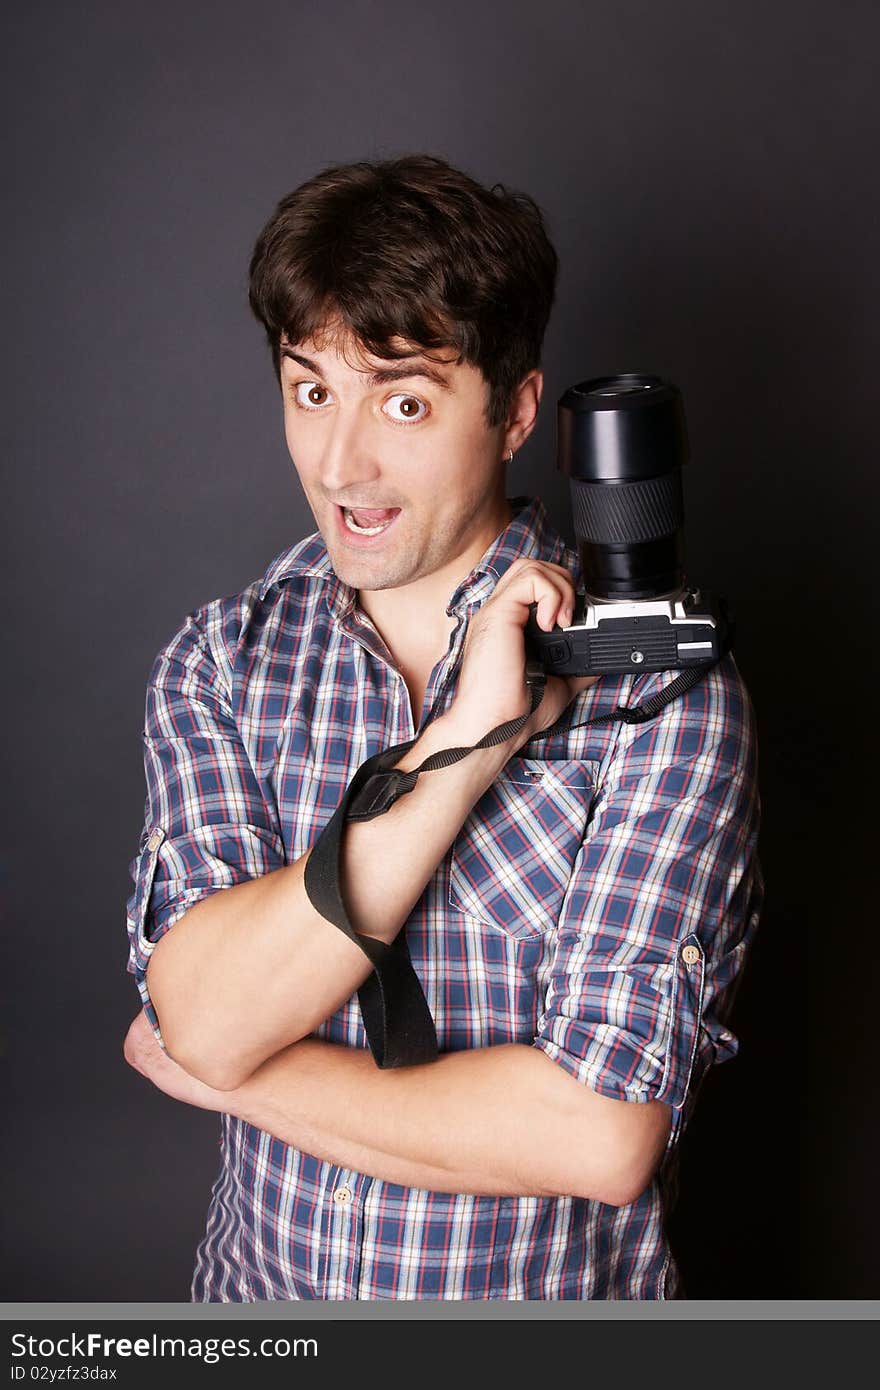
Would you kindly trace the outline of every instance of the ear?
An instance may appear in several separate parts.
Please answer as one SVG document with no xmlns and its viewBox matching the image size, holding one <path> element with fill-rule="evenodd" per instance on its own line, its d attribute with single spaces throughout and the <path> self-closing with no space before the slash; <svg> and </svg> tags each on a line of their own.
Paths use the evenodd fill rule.
<svg viewBox="0 0 880 1390">
<path fill-rule="evenodd" d="M 505 425 L 504 446 L 505 451 L 512 450 L 515 454 L 530 435 L 535 425 L 543 389 L 543 374 L 537 368 L 522 379 L 514 394 Z"/>
</svg>

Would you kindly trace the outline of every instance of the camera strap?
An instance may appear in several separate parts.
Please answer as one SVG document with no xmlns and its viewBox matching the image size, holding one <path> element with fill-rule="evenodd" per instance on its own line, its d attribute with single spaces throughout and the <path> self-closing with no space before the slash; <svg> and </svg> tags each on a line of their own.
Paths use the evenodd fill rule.
<svg viewBox="0 0 880 1390">
<path fill-rule="evenodd" d="M 471 747 L 457 747 L 436 751 L 415 768 L 400 772 L 394 765 L 414 746 L 416 739 L 386 749 L 368 759 L 357 770 L 334 813 L 310 852 L 304 875 L 304 888 L 314 908 L 353 941 L 369 959 L 374 970 L 357 992 L 368 1043 L 378 1067 L 385 1069 L 435 1061 L 439 1050 L 434 1023 L 401 930 L 391 945 L 355 931 L 349 920 L 340 887 L 340 861 L 344 824 L 370 820 L 387 812 L 397 799 L 413 789 L 421 773 L 452 766 L 475 750 L 500 745 L 518 733 L 542 700 L 546 677 L 538 664 L 529 663 L 525 674 L 530 693 L 530 708 L 521 716 L 496 727 Z"/>
<path fill-rule="evenodd" d="M 528 662 L 525 679 L 530 691 L 530 706 L 526 713 L 493 729 L 472 746 L 443 749 L 431 755 L 415 768 L 402 772 L 394 766 L 416 742 L 415 738 L 374 755 L 359 766 L 334 814 L 320 834 L 307 860 L 304 877 L 305 892 L 316 911 L 343 932 L 368 958 L 374 970 L 357 992 L 368 1043 L 376 1064 L 383 1069 L 433 1062 L 439 1053 L 435 1025 L 410 956 L 403 928 L 391 944 L 355 931 L 350 922 L 340 888 L 340 863 L 344 825 L 350 822 L 367 821 L 383 814 L 402 796 L 413 790 L 421 773 L 451 766 L 474 751 L 502 744 L 519 732 L 541 702 L 546 682 L 545 673 L 537 662 Z M 661 692 L 633 708 L 619 707 L 610 713 L 560 728 L 559 722 L 534 736 L 530 743 L 572 729 L 617 721 L 638 724 L 656 716 L 662 708 L 695 685 L 720 659 L 684 671 Z"/>
<path fill-rule="evenodd" d="M 562 725 L 558 722 L 549 728 L 534 735 L 529 743 L 575 729 L 611 722 L 622 722 L 628 724 L 642 723 L 657 716 L 661 709 L 692 688 L 711 670 L 718 664 L 725 652 L 721 656 L 701 665 L 687 668 L 660 692 L 634 707 L 618 706 L 614 711 L 572 724 Z"/>
</svg>

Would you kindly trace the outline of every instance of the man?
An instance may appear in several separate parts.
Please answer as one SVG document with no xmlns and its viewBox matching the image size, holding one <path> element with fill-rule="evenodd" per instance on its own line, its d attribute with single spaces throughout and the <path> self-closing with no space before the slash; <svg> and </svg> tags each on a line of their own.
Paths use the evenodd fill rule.
<svg viewBox="0 0 880 1390">
<path fill-rule="evenodd" d="M 473 745 L 491 729 L 528 713 L 523 632 L 531 602 L 544 629 L 570 621 L 578 561 L 551 530 L 539 502 L 506 498 L 505 466 L 532 432 L 541 396 L 540 348 L 553 297 L 557 261 L 536 206 L 524 197 L 482 187 L 441 161 L 422 156 L 329 169 L 284 199 L 257 241 L 251 265 L 251 305 L 266 330 L 282 395 L 286 440 L 319 531 L 276 558 L 260 582 L 196 611 L 157 657 L 147 691 L 145 754 L 149 799 L 129 910 L 131 963 L 145 1006 L 126 1038 L 126 1058 L 165 1092 L 223 1115 L 223 1159 L 194 1273 L 194 1300 L 672 1298 L 681 1291 L 662 1225 L 673 1191 L 677 1143 L 705 1068 L 736 1051 L 726 1019 L 760 903 L 754 734 L 750 706 L 731 656 L 648 724 L 569 727 L 662 689 L 671 674 L 548 681 L 542 701 L 510 739 L 428 773 L 383 816 L 345 826 L 340 865 L 342 896 L 356 933 L 390 944 L 402 930 L 437 1027 L 441 1056 L 429 1064 L 381 1071 L 369 1052 L 356 993 L 372 969 L 361 948 L 316 911 L 303 883 L 310 853 L 358 767 L 380 749 L 417 739 L 398 764 L 406 771 L 441 749 Z"/>
</svg>

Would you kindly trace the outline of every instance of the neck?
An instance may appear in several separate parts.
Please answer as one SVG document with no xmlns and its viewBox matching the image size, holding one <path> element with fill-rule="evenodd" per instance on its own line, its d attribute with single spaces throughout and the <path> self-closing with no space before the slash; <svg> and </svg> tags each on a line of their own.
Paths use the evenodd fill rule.
<svg viewBox="0 0 880 1390">
<path fill-rule="evenodd" d="M 372 621 L 401 667 L 427 664 L 431 666 L 445 654 L 455 621 L 445 613 L 450 597 L 509 523 L 513 514 L 504 497 L 501 506 L 463 546 L 459 553 L 443 567 L 406 585 L 391 589 L 358 592 L 360 607 Z"/>
</svg>

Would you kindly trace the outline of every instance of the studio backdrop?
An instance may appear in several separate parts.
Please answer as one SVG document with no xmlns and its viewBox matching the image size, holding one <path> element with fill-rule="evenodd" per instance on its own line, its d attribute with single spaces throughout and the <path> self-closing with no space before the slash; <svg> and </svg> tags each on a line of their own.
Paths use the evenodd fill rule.
<svg viewBox="0 0 880 1390">
<path fill-rule="evenodd" d="M 683 392 L 692 447 L 684 484 L 688 572 L 734 605 L 737 660 L 758 714 L 767 906 L 736 1009 L 740 1056 L 709 1075 L 685 1143 L 681 1196 L 672 1234 L 690 1298 L 869 1298 L 877 1296 L 875 1005 L 878 953 L 869 829 L 877 777 L 873 704 L 876 479 L 874 369 L 877 358 L 876 11 L 874 5 L 704 0 L 484 4 L 454 0 L 428 10 L 395 0 L 331 0 L 327 5 L 35 3 L 5 19 L 7 179 L 3 437 L 6 469 L 3 890 L 5 1135 L 4 1299 L 184 1301 L 219 1157 L 217 1116 L 175 1105 L 124 1065 L 121 1042 L 139 1001 L 126 967 L 125 905 L 145 800 L 140 737 L 151 660 L 190 611 L 261 576 L 273 556 L 314 529 L 283 441 L 280 401 L 262 334 L 247 310 L 246 270 L 255 237 L 281 196 L 329 163 L 418 151 L 439 154 L 482 181 L 526 190 L 543 208 L 562 266 L 545 352 L 545 402 L 538 429 L 511 469 L 511 493 L 541 495 L 555 525 L 572 538 L 567 485 L 555 468 L 555 401 L 572 382 L 607 373 L 648 370 L 673 379 Z"/>
</svg>

